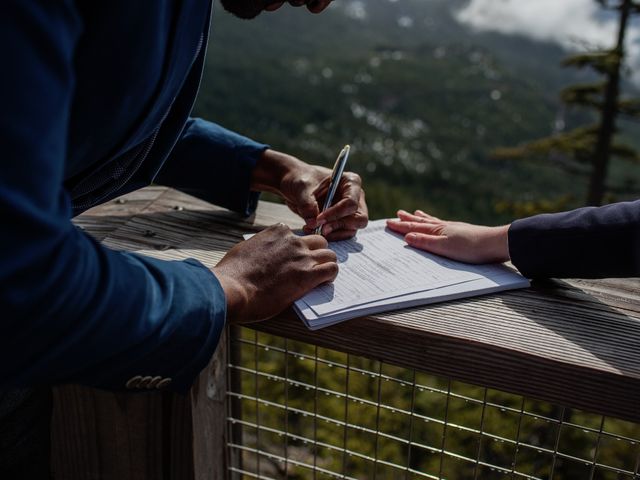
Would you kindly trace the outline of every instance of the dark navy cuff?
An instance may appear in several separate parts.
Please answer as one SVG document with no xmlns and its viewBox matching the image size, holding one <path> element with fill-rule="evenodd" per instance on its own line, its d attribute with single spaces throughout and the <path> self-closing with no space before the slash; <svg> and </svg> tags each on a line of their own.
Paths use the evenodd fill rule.
<svg viewBox="0 0 640 480">
<path fill-rule="evenodd" d="M 184 133 L 155 179 L 156 183 L 172 187 L 207 201 L 247 216 L 253 213 L 257 206 L 260 194 L 251 190 L 251 180 L 254 169 L 261 155 L 269 146 L 252 140 L 211 122 L 196 118 L 188 121 Z"/>
</svg>

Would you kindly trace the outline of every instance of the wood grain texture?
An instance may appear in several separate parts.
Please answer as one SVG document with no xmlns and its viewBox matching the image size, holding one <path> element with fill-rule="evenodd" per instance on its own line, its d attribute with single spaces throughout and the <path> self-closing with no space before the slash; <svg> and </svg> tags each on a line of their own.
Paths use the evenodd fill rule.
<svg viewBox="0 0 640 480">
<path fill-rule="evenodd" d="M 309 331 L 291 311 L 253 327 L 258 330 L 461 380 L 640 423 L 640 279 L 615 279 L 598 281 L 579 280 L 535 282 L 530 289 L 466 299 L 353 320 L 316 332 Z M 70 474 L 59 478 L 90 478 L 83 469 L 87 464 L 104 478 L 219 478 L 214 466 L 230 461 L 222 456 L 224 441 L 225 350 L 224 345 L 193 388 L 190 403 L 168 394 L 122 396 L 78 387 L 64 387 L 56 391 L 56 471 Z M 246 232 L 254 232 L 280 221 L 297 228 L 302 222 L 281 205 L 261 203 L 255 216 L 247 219 L 173 190 L 153 186 L 91 210 L 76 219 L 76 224 L 111 248 L 126 250 L 166 259 L 195 258 L 212 267 Z M 189 449 L 162 443 L 168 430 L 177 439 L 190 439 Z M 192 461 L 190 470 L 179 463 L 187 457 Z"/>
<path fill-rule="evenodd" d="M 268 322 L 256 325 L 256 329 L 436 373 L 599 413 L 640 421 L 640 294 L 640 279 L 610 279 L 598 281 L 579 280 L 535 282 L 530 289 L 444 303 L 355 320 L 314 333 L 309 331 L 290 312 Z M 112 247 L 132 250 L 166 259 L 194 257 L 212 267 L 245 232 L 258 230 L 279 221 L 298 227 L 301 222 L 282 205 L 262 203 L 253 218 L 245 219 L 178 192 L 167 190 L 144 211 L 133 216 L 110 234 L 104 243 Z M 134 196 L 132 205 L 140 204 Z"/>
<path fill-rule="evenodd" d="M 227 406 L 226 402 L 227 382 L 228 345 L 226 332 L 220 340 L 219 346 L 207 369 L 202 373 L 192 389 L 191 396 L 193 435 L 193 449 L 194 479 L 199 480 L 224 480 L 227 476 L 227 469 L 229 462 L 226 446 L 227 442 Z"/>
<path fill-rule="evenodd" d="M 65 386 L 54 389 L 54 412 L 52 426 L 52 470 L 55 479 L 73 480 L 102 479 L 194 479 L 193 467 L 191 407 L 189 396 L 166 393 L 136 394 L 119 394 L 78 386 Z"/>
</svg>

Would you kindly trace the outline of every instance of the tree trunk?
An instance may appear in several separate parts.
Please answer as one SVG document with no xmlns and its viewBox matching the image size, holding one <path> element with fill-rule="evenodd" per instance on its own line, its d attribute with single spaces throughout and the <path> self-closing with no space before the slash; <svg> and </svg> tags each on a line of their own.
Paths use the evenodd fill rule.
<svg viewBox="0 0 640 480">
<path fill-rule="evenodd" d="M 616 128 L 617 107 L 620 90 L 620 73 L 624 55 L 624 40 L 633 0 L 623 0 L 620 9 L 620 24 L 617 41 L 614 51 L 617 56 L 617 61 L 612 71 L 607 74 L 607 82 L 605 90 L 600 127 L 593 159 L 593 167 L 590 178 L 587 200 L 588 205 L 598 206 L 602 204 L 605 191 L 605 185 L 611 153 L 611 148 Z"/>
</svg>

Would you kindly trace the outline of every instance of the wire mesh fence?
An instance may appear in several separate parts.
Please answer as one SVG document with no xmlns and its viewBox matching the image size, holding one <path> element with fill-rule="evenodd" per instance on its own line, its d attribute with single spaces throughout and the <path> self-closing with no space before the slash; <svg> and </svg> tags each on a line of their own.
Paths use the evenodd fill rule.
<svg viewBox="0 0 640 480">
<path fill-rule="evenodd" d="M 640 480 L 640 425 L 584 412 L 431 375 L 428 364 L 420 371 L 397 367 L 362 356 L 355 356 L 245 329 L 236 329 L 230 336 L 228 411 L 228 448 L 230 479 L 293 479 L 559 479 Z"/>
</svg>

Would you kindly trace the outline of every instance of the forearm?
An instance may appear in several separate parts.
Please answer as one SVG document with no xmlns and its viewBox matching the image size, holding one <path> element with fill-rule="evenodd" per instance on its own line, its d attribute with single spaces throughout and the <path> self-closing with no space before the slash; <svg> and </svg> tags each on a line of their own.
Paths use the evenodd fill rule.
<svg viewBox="0 0 640 480">
<path fill-rule="evenodd" d="M 509 241 L 508 233 L 511 225 L 503 225 L 505 226 L 491 227 L 487 227 L 487 233 L 481 241 L 482 242 L 481 247 L 486 252 L 486 256 L 492 259 L 491 263 L 503 263 L 510 260 Z"/>
<path fill-rule="evenodd" d="M 0 337 L 0 386 L 27 386 L 66 382 L 80 383 L 111 389 L 123 389 L 130 378 L 138 375 L 172 378 L 172 388 L 185 391 L 208 361 L 215 348 L 225 320 L 225 297 L 215 276 L 203 266 L 194 261 L 169 262 L 108 250 L 94 242 L 81 233 L 72 230 L 57 242 L 29 242 L 28 247 L 32 254 L 28 258 L 26 249 L 13 248 L 12 254 L 21 264 L 19 269 L 10 268 L 5 258 L 0 283 L 0 304 L 4 320 Z M 20 348 L 27 342 L 29 349 Z"/>
</svg>

